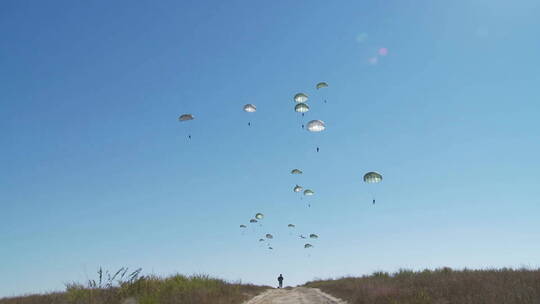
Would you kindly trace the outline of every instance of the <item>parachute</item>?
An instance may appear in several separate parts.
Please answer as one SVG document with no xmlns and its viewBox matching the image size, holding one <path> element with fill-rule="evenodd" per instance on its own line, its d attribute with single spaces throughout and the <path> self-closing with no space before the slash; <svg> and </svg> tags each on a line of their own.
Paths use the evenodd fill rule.
<svg viewBox="0 0 540 304">
<path fill-rule="evenodd" d="M 252 104 L 246 104 L 245 106 L 244 104 L 243 110 L 248 113 L 252 113 L 256 112 L 256 106 Z M 248 125 L 249 126 L 251 126 L 251 122 L 249 120 Z"/>
<path fill-rule="evenodd" d="M 382 175 L 376 172 L 369 172 L 365 174 L 363 178 L 364 182 L 368 184 L 376 184 L 380 183 L 383 179 Z M 376 200 L 375 196 L 372 188 L 372 194 L 373 198 L 372 203 L 375 204 Z"/>
<path fill-rule="evenodd" d="M 260 220 L 264 218 L 264 215 L 261 213 L 257 213 L 255 216 L 256 219 Z"/>
<path fill-rule="evenodd" d="M 296 185 L 293 189 L 294 192 L 299 193 L 297 192 L 302 192 L 303 189 L 304 188 L 298 185 Z"/>
<path fill-rule="evenodd" d="M 242 224 L 241 226 L 240 224 L 240 228 L 247 228 L 247 226 Z"/>
<path fill-rule="evenodd" d="M 308 100 L 308 96 L 306 94 L 302 93 L 299 93 L 294 96 L 294 101 L 297 103 L 304 103 Z"/>
<path fill-rule="evenodd" d="M 303 194 L 306 196 L 310 196 L 314 195 L 314 191 L 309 189 L 305 189 L 307 190 L 304 190 Z"/>
<path fill-rule="evenodd" d="M 325 82 L 320 82 L 316 85 L 316 89 L 319 89 L 328 87 L 328 84 Z"/>
<path fill-rule="evenodd" d="M 269 250 L 273 250 L 273 248 L 272 247 L 268 247 Z"/>
<path fill-rule="evenodd" d="M 313 120 L 309 122 L 308 121 L 307 127 L 308 131 L 313 132 L 320 132 L 324 131 L 326 127 L 324 122 L 320 120 Z"/>
<path fill-rule="evenodd" d="M 295 228 L 295 225 L 293 224 L 288 224 L 288 227 L 291 228 Z"/>
<path fill-rule="evenodd" d="M 264 236 L 268 239 L 273 239 L 273 235 L 271 234 L 267 234 Z"/>
<path fill-rule="evenodd" d="M 303 172 L 301 170 L 297 169 L 293 169 L 292 171 L 291 169 L 291 174 L 295 175 L 298 174 L 303 174 Z"/>
<path fill-rule="evenodd" d="M 250 223 L 256 223 L 259 222 L 255 219 L 250 219 Z"/>
<path fill-rule="evenodd" d="M 192 120 L 194 119 L 194 116 L 191 114 L 183 114 L 179 116 L 178 120 L 182 122 Z"/>
<path fill-rule="evenodd" d="M 243 110 L 246 112 L 251 113 L 256 112 L 256 106 L 252 104 L 246 104 L 245 106 L 244 104 Z"/>
<path fill-rule="evenodd" d="M 304 248 L 311 248 L 314 246 L 308 243 L 304 245 Z"/>
<path fill-rule="evenodd" d="M 310 107 L 305 103 L 298 103 L 297 105 L 296 103 L 294 110 L 299 113 L 305 113 L 309 111 L 310 109 Z"/>
<path fill-rule="evenodd" d="M 306 239 L 307 238 L 303 235 L 300 235 L 298 236 L 302 239 Z"/>
<path fill-rule="evenodd" d="M 316 234 L 310 234 L 309 237 L 313 239 L 317 239 L 318 237 L 318 235 Z"/>
<path fill-rule="evenodd" d="M 369 172 L 365 174 L 363 178 L 364 182 L 369 183 L 377 183 L 381 182 L 383 178 L 382 175 L 376 172 Z"/>
<path fill-rule="evenodd" d="M 260 241 L 258 242 L 262 242 L 266 241 L 262 238 L 258 240 Z"/>
<path fill-rule="evenodd" d="M 186 122 L 194 119 L 194 116 L 191 114 L 183 114 L 179 116 L 178 120 L 181 122 Z M 189 134 L 189 129 L 188 131 L 188 139 L 191 139 L 191 134 Z"/>
</svg>

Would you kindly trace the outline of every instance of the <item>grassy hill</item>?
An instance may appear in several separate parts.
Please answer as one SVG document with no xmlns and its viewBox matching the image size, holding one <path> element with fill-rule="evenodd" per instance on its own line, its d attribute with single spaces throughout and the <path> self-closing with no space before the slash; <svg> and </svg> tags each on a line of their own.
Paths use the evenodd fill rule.
<svg viewBox="0 0 540 304">
<path fill-rule="evenodd" d="M 0 304 L 159 304 L 197 303 L 202 304 L 239 304 L 268 288 L 269 287 L 237 283 L 231 283 L 204 275 L 196 275 L 192 276 L 176 275 L 164 278 L 153 276 L 139 276 L 138 271 L 128 274 L 126 269 L 122 269 L 113 274 L 106 272 L 98 271 L 99 279 L 91 280 L 86 284 L 72 283 L 66 285 L 66 291 L 54 293 L 0 299 Z"/>
<path fill-rule="evenodd" d="M 395 273 L 378 272 L 362 277 L 348 277 L 330 280 L 319 280 L 306 283 L 306 287 L 319 288 L 323 291 L 345 300 L 350 304 L 489 304 L 540 304 L 540 270 L 523 269 L 465 270 L 453 270 L 449 268 L 419 271 L 402 270 Z M 125 268 L 113 273 L 99 271 L 97 280 L 89 280 L 86 284 L 72 283 L 66 285 L 66 291 L 62 292 L 0 299 L 0 304 L 157 304 L 239 304 L 270 287 L 228 282 L 204 275 L 185 276 L 177 275 L 164 278 L 153 276 L 139 276 L 140 270 L 129 273 Z"/>
<path fill-rule="evenodd" d="M 540 303 L 540 269 L 534 270 L 525 269 L 471 270 L 456 271 L 449 268 L 416 272 L 404 270 L 391 274 L 384 272 L 377 272 L 369 276 L 357 277 L 348 277 L 332 280 L 320 280 L 306 283 L 307 287 L 319 288 L 325 292 L 348 301 L 349 304 L 392 304 L 396 303 L 405 304 L 449 304 L 453 303 L 462 304 L 511 304 Z"/>
</svg>

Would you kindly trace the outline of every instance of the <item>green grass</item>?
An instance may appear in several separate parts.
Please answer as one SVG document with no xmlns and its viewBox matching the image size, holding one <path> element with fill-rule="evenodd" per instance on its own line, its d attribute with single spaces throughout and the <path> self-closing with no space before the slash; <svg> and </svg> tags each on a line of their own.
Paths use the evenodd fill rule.
<svg viewBox="0 0 540 304">
<path fill-rule="evenodd" d="M 212 278 L 206 275 L 199 275 L 185 276 L 180 274 L 164 278 L 153 276 L 139 276 L 139 271 L 128 274 L 126 269 L 122 269 L 114 274 L 98 271 L 98 280 L 88 280 L 87 284 L 73 283 L 66 284 L 66 291 L 61 293 L 55 293 L 0 299 L 0 304 L 127 304 L 196 304 L 239 304 L 268 288 L 269 287 L 237 283 L 230 283 L 220 279 Z"/>
<path fill-rule="evenodd" d="M 319 288 L 323 291 L 345 300 L 350 304 L 480 304 L 515 304 L 540 303 L 540 270 L 522 269 L 464 270 L 456 271 L 448 268 L 433 270 L 427 270 L 416 272 L 408 270 L 402 270 L 396 273 L 376 272 L 369 276 L 357 277 L 347 277 L 330 280 L 319 280 L 306 283 L 305 286 Z"/>
</svg>

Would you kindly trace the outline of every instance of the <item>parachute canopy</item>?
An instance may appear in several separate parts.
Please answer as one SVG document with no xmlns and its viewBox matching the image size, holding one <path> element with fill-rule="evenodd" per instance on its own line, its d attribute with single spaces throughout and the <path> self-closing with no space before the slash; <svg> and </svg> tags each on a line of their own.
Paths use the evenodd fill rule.
<svg viewBox="0 0 540 304">
<path fill-rule="evenodd" d="M 320 120 L 313 120 L 309 122 L 308 121 L 307 127 L 308 131 L 313 132 L 320 132 L 324 131 L 326 127 L 324 122 Z"/>
<path fill-rule="evenodd" d="M 307 190 L 304 190 L 303 194 L 307 196 L 311 196 L 314 195 L 314 191 L 310 189 L 305 189 Z"/>
<path fill-rule="evenodd" d="M 303 113 L 308 112 L 310 110 L 309 106 L 305 103 L 300 103 L 296 104 L 294 110 L 296 111 L 294 112 Z"/>
<path fill-rule="evenodd" d="M 241 226 L 240 224 L 240 228 L 247 228 L 247 226 L 242 224 Z"/>
<path fill-rule="evenodd" d="M 259 222 L 255 219 L 250 219 L 250 223 L 256 223 Z"/>
<path fill-rule="evenodd" d="M 179 116 L 178 120 L 182 122 L 185 121 L 193 120 L 194 118 L 195 117 L 191 114 L 183 114 Z"/>
<path fill-rule="evenodd" d="M 293 224 L 288 224 L 288 227 L 291 228 L 295 228 L 295 225 Z"/>
<path fill-rule="evenodd" d="M 247 112 L 251 113 L 256 112 L 256 106 L 252 104 L 247 104 L 245 105 L 244 105 L 243 109 L 246 113 Z"/>
<path fill-rule="evenodd" d="M 291 174 L 302 174 L 303 172 L 299 169 L 293 169 L 292 171 L 291 169 Z"/>
<path fill-rule="evenodd" d="M 266 241 L 262 238 L 258 240 L 260 241 L 258 242 L 261 242 Z"/>
<path fill-rule="evenodd" d="M 320 82 L 316 85 L 316 89 L 319 89 L 328 87 L 328 84 L 325 82 Z"/>
<path fill-rule="evenodd" d="M 298 185 L 296 185 L 293 189 L 293 191 L 298 193 L 299 192 L 303 191 L 303 187 L 302 187 Z"/>
<path fill-rule="evenodd" d="M 318 235 L 316 234 L 310 234 L 309 237 L 313 239 L 317 239 L 318 237 Z"/>
<path fill-rule="evenodd" d="M 376 172 L 369 172 L 365 174 L 363 178 L 364 182 L 369 183 L 377 183 L 381 182 L 383 178 L 382 175 Z"/>
<path fill-rule="evenodd" d="M 294 96 L 294 101 L 297 103 L 304 103 L 308 100 L 308 96 L 306 94 L 302 93 L 299 93 Z"/>
<path fill-rule="evenodd" d="M 255 216 L 255 218 L 259 220 L 264 218 L 264 215 L 261 213 L 257 213 Z"/>
<path fill-rule="evenodd" d="M 266 234 L 266 238 L 269 239 L 273 239 L 273 235 L 271 234 Z"/>
<path fill-rule="evenodd" d="M 312 245 L 308 243 L 304 245 L 304 248 L 310 248 L 314 246 Z"/>
</svg>

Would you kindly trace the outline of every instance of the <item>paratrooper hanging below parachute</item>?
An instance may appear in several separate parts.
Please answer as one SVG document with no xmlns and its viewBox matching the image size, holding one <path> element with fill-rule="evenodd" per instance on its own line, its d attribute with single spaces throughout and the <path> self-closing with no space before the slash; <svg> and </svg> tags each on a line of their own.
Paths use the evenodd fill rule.
<svg viewBox="0 0 540 304">
<path fill-rule="evenodd" d="M 380 183 L 383 179 L 382 175 L 376 172 L 369 172 L 365 174 L 363 178 L 364 182 L 368 184 L 376 184 Z M 374 193 L 373 195 L 372 193 L 373 197 L 372 203 L 375 204 L 376 201 Z"/>
<path fill-rule="evenodd" d="M 194 116 L 191 114 L 183 114 L 179 116 L 178 120 L 181 122 L 185 122 L 189 121 L 194 120 Z M 191 135 L 188 131 L 188 139 L 191 139 Z"/>
<path fill-rule="evenodd" d="M 246 104 L 245 106 L 244 104 L 243 110 L 248 113 L 255 113 L 256 111 L 256 106 L 252 104 Z M 251 126 L 251 121 L 249 121 L 248 124 L 248 126 Z"/>
</svg>

